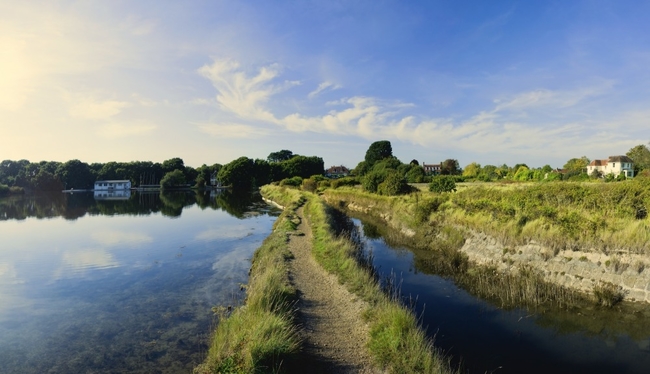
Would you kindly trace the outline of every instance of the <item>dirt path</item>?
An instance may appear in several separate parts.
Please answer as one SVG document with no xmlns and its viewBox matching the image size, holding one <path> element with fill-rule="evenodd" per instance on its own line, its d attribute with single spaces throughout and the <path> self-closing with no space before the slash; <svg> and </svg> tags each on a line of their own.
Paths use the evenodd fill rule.
<svg viewBox="0 0 650 374">
<path fill-rule="evenodd" d="M 297 212 L 302 221 L 298 228 L 298 234 L 290 237 L 289 248 L 295 257 L 291 264 L 290 272 L 292 281 L 299 292 L 298 316 L 302 329 L 304 351 L 296 368 L 291 368 L 293 372 L 326 373 L 374 373 L 371 364 L 371 359 L 367 352 L 368 327 L 362 320 L 361 314 L 366 307 L 365 303 L 349 292 L 339 283 L 335 276 L 328 273 L 316 262 L 311 253 L 312 243 L 311 231 L 300 208 Z"/>
</svg>

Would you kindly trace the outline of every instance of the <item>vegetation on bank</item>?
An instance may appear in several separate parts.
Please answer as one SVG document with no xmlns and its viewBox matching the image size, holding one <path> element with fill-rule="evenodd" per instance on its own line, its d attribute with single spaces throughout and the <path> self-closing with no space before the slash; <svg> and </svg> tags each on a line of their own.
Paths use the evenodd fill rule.
<svg viewBox="0 0 650 374">
<path fill-rule="evenodd" d="M 369 349 L 376 363 L 388 372 L 401 373 L 444 373 L 451 372 L 448 361 L 434 347 L 418 324 L 417 319 L 410 310 L 393 297 L 383 290 L 359 250 L 347 237 L 335 235 L 331 208 L 327 207 L 316 195 L 308 194 L 305 213 L 312 230 L 314 241 L 313 253 L 317 261 L 328 271 L 337 275 L 339 281 L 347 287 L 350 291 L 369 303 L 370 307 L 365 313 L 365 317 L 370 326 L 370 335 Z M 269 185 L 262 188 L 262 194 L 266 197 L 279 202 L 289 199 L 283 195 L 291 196 L 298 191 L 290 188 Z"/>
<path fill-rule="evenodd" d="M 415 266 L 421 271 L 452 277 L 461 286 L 477 296 L 494 301 L 504 307 L 526 306 L 535 307 L 546 305 L 553 305 L 564 307 L 581 304 L 587 300 L 586 296 L 556 284 L 546 281 L 541 273 L 530 267 L 524 266 L 517 272 L 502 272 L 493 267 L 477 265 L 469 261 L 467 256 L 459 250 L 464 242 L 463 228 L 448 224 L 448 215 L 452 210 L 453 194 L 424 193 L 393 197 L 381 196 L 350 188 L 326 190 L 323 195 L 324 199 L 334 206 L 344 208 L 353 203 L 359 208 L 366 208 L 366 214 L 375 219 L 377 228 L 389 240 L 418 250 L 415 260 Z M 602 291 L 597 302 L 603 305 L 612 305 L 620 300 L 620 294 Z M 412 230 L 413 236 L 400 234 L 400 229 Z M 387 229 L 387 220 L 393 224 L 393 228 Z"/>
<path fill-rule="evenodd" d="M 294 194 L 283 200 L 283 205 L 288 206 L 275 223 L 273 232 L 255 253 L 252 261 L 245 305 L 231 310 L 227 308 L 214 308 L 219 317 L 219 323 L 211 338 L 211 345 L 205 362 L 194 369 L 195 373 L 241 373 L 280 372 L 284 363 L 299 352 L 300 343 L 294 319 L 294 307 L 297 296 L 295 288 L 291 285 L 288 275 L 288 261 L 291 257 L 287 244 L 287 237 L 293 233 L 297 227 L 295 210 L 303 202 L 298 195 Z"/>
</svg>

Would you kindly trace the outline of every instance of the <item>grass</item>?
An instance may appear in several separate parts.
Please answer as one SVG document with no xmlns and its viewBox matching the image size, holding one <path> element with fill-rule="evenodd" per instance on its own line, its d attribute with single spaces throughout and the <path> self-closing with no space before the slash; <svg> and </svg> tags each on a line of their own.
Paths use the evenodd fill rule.
<svg viewBox="0 0 650 374">
<path fill-rule="evenodd" d="M 244 373 L 281 372 L 285 361 L 290 360 L 298 353 L 301 344 L 294 321 L 294 306 L 297 299 L 296 291 L 289 282 L 287 261 L 292 257 L 287 246 L 287 238 L 295 229 L 295 209 L 302 203 L 300 199 L 291 200 L 288 198 L 282 202 L 288 207 L 277 220 L 272 233 L 255 253 L 253 257 L 245 305 L 236 309 L 230 313 L 225 308 L 216 308 L 220 320 L 213 334 L 208 355 L 204 362 L 195 369 L 194 373 Z"/>
<path fill-rule="evenodd" d="M 469 261 L 467 256 L 459 250 L 464 243 L 463 231 L 458 226 L 446 224 L 450 214 L 461 214 L 457 211 L 451 212 L 444 206 L 449 204 L 452 198 L 431 194 L 420 194 L 390 198 L 367 193 L 354 189 L 327 190 L 324 194 L 324 199 L 335 206 L 344 207 L 351 203 L 361 206 L 372 207 L 364 217 L 370 221 L 388 241 L 415 249 L 415 263 L 419 270 L 452 278 L 461 286 L 477 296 L 490 300 L 503 307 L 514 307 L 518 306 L 535 307 L 546 305 L 553 305 L 564 308 L 583 303 L 588 299 L 579 293 L 545 280 L 544 276 L 530 267 L 523 267 L 517 272 L 501 272 L 492 267 L 478 265 Z M 499 237 L 504 237 L 520 231 L 516 222 L 507 222 L 499 227 Z M 490 220 L 487 216 L 474 215 L 472 218 L 484 224 L 489 224 Z M 401 233 L 406 228 L 413 229 L 414 235 L 410 237 Z M 418 210 L 426 212 L 418 214 Z M 513 186 L 507 189 L 514 190 Z"/>
<path fill-rule="evenodd" d="M 335 212 L 315 195 L 305 194 L 307 201 L 304 211 L 311 228 L 313 236 L 313 256 L 327 271 L 336 275 L 341 283 L 350 291 L 368 303 L 369 307 L 363 315 L 370 326 L 370 339 L 368 348 L 376 364 L 385 371 L 391 373 L 450 373 L 449 360 L 438 352 L 419 325 L 416 316 L 396 298 L 386 293 L 381 287 L 372 270 L 359 252 L 359 248 L 345 235 L 336 235 L 337 230 L 334 218 Z M 280 187 L 266 185 L 262 190 L 263 195 L 268 198 L 285 192 L 279 191 Z"/>
</svg>

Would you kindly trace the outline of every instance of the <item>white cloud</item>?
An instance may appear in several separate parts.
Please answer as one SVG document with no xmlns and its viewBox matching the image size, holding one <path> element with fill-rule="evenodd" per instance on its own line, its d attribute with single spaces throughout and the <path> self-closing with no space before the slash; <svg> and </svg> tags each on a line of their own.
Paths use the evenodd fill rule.
<svg viewBox="0 0 650 374">
<path fill-rule="evenodd" d="M 330 90 L 336 90 L 342 88 L 342 86 L 333 83 L 328 81 L 327 81 L 320 83 L 318 87 L 313 91 L 308 94 L 308 98 L 312 99 L 324 91 L 329 89 Z"/>
<path fill-rule="evenodd" d="M 244 139 L 259 138 L 267 135 L 270 133 L 267 129 L 259 127 L 242 124 L 226 123 L 222 124 L 210 123 L 204 124 L 197 124 L 197 126 L 201 132 L 217 137 L 226 139 L 231 138 L 240 138 Z"/>
<path fill-rule="evenodd" d="M 77 276 L 80 274 L 84 274 L 91 269 L 106 269 L 119 266 L 119 263 L 115 260 L 111 254 L 101 249 L 90 249 L 84 250 L 67 251 L 63 253 L 61 266 L 54 271 L 54 279 L 59 279 Z"/>
<path fill-rule="evenodd" d="M 111 123 L 101 126 L 98 131 L 99 135 L 105 138 L 112 139 L 134 136 L 140 136 L 151 132 L 156 129 L 155 125 L 145 122 L 126 122 L 124 123 Z"/>
<path fill-rule="evenodd" d="M 91 234 L 92 239 L 105 246 L 113 246 L 117 244 L 122 244 L 124 243 L 132 245 L 136 244 L 149 243 L 153 241 L 153 238 L 151 236 L 141 233 L 130 232 L 111 230 L 103 230 Z"/>
<path fill-rule="evenodd" d="M 124 101 L 110 100 L 97 100 L 91 97 L 75 99 L 71 104 L 69 111 L 70 116 L 83 119 L 98 120 L 107 119 L 120 113 L 122 109 L 131 106 L 131 104 Z"/>
</svg>

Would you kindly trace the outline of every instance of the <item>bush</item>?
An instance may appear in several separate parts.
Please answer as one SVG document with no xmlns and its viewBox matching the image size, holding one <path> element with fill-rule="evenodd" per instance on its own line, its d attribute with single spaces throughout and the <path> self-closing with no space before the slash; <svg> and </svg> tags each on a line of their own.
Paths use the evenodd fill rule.
<svg viewBox="0 0 650 374">
<path fill-rule="evenodd" d="M 161 180 L 160 185 L 162 189 L 167 189 L 175 187 L 184 186 L 186 183 L 185 174 L 180 170 L 175 168 L 175 170 L 167 173 Z"/>
<path fill-rule="evenodd" d="M 0 184 L 0 196 L 4 196 L 9 194 L 9 187 L 6 185 Z"/>
<path fill-rule="evenodd" d="M 360 184 L 359 180 L 357 178 L 353 177 L 344 177 L 342 178 L 336 179 L 331 181 L 330 183 L 331 187 L 336 189 L 337 188 L 343 186 L 352 186 Z"/>
<path fill-rule="evenodd" d="M 400 176 L 399 172 L 393 171 L 395 172 L 389 172 L 382 182 L 377 186 L 377 191 L 380 195 L 393 196 L 408 193 L 410 190 L 409 186 L 404 178 Z"/>
<path fill-rule="evenodd" d="M 456 192 L 456 184 L 454 176 L 435 176 L 429 185 L 429 191 L 440 193 L 447 192 Z"/>
<path fill-rule="evenodd" d="M 311 192 L 315 192 L 317 190 L 318 186 L 318 182 L 315 180 L 311 178 L 302 181 L 302 190 Z"/>
<path fill-rule="evenodd" d="M 280 186 L 287 186 L 300 187 L 302 184 L 302 178 L 298 176 L 295 176 L 291 178 L 287 178 L 283 179 L 280 183 Z"/>
<path fill-rule="evenodd" d="M 377 193 L 379 185 L 384 181 L 385 177 L 385 172 L 373 171 L 364 176 L 362 179 L 362 185 L 365 191 L 373 193 Z"/>
</svg>

